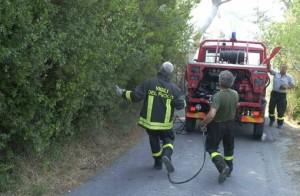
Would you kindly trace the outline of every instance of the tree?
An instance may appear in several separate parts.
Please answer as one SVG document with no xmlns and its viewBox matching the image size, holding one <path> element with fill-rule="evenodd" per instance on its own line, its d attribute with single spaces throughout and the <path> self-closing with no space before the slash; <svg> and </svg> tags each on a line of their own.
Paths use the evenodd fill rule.
<svg viewBox="0 0 300 196">
<path fill-rule="evenodd" d="M 39 152 L 43 151 L 58 137 L 69 136 L 77 132 L 82 124 L 86 124 L 87 119 L 90 123 L 103 122 L 112 115 L 116 116 L 119 103 L 112 90 L 116 83 L 124 87 L 131 88 L 143 79 L 154 76 L 156 69 L 155 65 L 165 60 L 170 60 L 179 66 L 184 64 L 191 34 L 191 28 L 187 23 L 191 9 L 198 0 L 113 0 L 109 1 L 93 0 L 86 1 L 68 0 L 56 0 L 46 1 L 32 0 L 16 1 L 2 0 L 0 4 L 0 79 L 0 151 L 17 146 L 21 149 L 32 149 Z"/>
<path fill-rule="evenodd" d="M 300 78 L 300 72 L 298 71 L 300 66 L 300 47 L 299 49 L 300 42 L 299 38 L 300 34 L 300 28 L 299 30 L 300 22 L 300 0 L 296 0 L 292 1 L 283 1 L 289 5 L 285 15 L 285 21 L 271 24 L 264 33 L 264 39 L 267 43 L 269 47 L 282 46 L 283 49 L 280 53 L 279 59 L 277 57 L 273 63 L 274 66 L 284 63 L 289 66 L 289 73 L 293 75 L 295 79 L 296 78 Z M 293 91 L 289 94 L 288 99 L 289 97 L 288 106 L 288 113 L 296 119 L 300 120 L 300 91 L 299 87 Z"/>
<path fill-rule="evenodd" d="M 285 5 L 286 9 L 289 9 L 293 2 L 291 1 L 293 0 L 281 0 L 281 2 Z"/>
<path fill-rule="evenodd" d="M 211 13 L 208 13 L 207 17 L 204 24 L 197 29 L 197 32 L 202 34 L 203 35 L 206 31 L 210 25 L 213 21 L 217 14 L 220 6 L 231 1 L 232 0 L 211 0 L 212 4 L 212 8 L 210 12 Z"/>
</svg>

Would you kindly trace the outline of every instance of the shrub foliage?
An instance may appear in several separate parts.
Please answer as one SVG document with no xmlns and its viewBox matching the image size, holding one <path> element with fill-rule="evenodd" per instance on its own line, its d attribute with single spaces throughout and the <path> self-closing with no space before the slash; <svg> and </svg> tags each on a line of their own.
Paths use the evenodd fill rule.
<svg viewBox="0 0 300 196">
<path fill-rule="evenodd" d="M 114 85 L 118 84 L 129 89 L 145 78 L 155 73 L 155 66 L 165 60 L 170 60 L 179 65 L 183 65 L 188 51 L 191 29 L 187 22 L 189 18 L 190 11 L 196 0 L 112 0 L 108 1 L 100 0 L 21 0 L 0 0 L 0 7 L 0 150 L 3 151 L 17 147 L 33 149 L 38 152 L 45 150 L 54 139 L 74 134 L 78 129 L 78 122 L 87 119 L 100 120 L 92 117 L 96 114 L 102 121 L 107 115 L 119 108 L 118 99 L 114 94 Z"/>
</svg>

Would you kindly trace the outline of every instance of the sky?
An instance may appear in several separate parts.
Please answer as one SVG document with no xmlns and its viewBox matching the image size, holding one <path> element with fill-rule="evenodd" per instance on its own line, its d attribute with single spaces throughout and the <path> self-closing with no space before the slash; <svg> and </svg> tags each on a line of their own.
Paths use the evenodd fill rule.
<svg viewBox="0 0 300 196">
<path fill-rule="evenodd" d="M 260 33 L 258 26 L 252 22 L 257 20 L 257 16 L 255 8 L 259 8 L 260 11 L 266 11 L 268 17 L 273 21 L 282 21 L 284 14 L 284 10 L 282 5 L 279 0 L 231 0 L 233 1 L 224 4 L 220 7 L 218 13 L 213 22 L 207 30 L 206 38 L 219 38 L 221 32 L 225 33 L 225 37 L 229 38 L 232 31 L 236 32 L 238 39 L 243 40 L 254 40 L 256 36 Z M 193 9 L 192 14 L 192 18 L 190 22 L 194 25 L 195 29 L 199 28 L 204 22 L 207 18 L 211 9 L 211 0 L 202 0 L 200 4 Z"/>
</svg>

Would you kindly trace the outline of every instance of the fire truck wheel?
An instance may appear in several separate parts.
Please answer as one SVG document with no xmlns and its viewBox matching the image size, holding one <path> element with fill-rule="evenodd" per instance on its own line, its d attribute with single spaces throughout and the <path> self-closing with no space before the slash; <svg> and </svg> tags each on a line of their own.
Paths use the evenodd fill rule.
<svg viewBox="0 0 300 196">
<path fill-rule="evenodd" d="M 263 134 L 264 127 L 264 123 L 260 123 L 262 124 L 254 124 L 253 135 L 254 139 L 260 140 Z"/>
<path fill-rule="evenodd" d="M 196 121 L 196 119 L 192 118 L 186 118 L 185 126 L 185 130 L 188 132 L 190 132 L 195 131 Z"/>
</svg>

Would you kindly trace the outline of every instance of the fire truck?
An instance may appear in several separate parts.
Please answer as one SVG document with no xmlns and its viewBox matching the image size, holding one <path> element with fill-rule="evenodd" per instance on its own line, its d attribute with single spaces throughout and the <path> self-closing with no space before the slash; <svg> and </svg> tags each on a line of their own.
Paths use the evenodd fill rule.
<svg viewBox="0 0 300 196">
<path fill-rule="evenodd" d="M 185 76 L 187 88 L 186 131 L 193 131 L 196 126 L 196 121 L 204 119 L 210 108 L 210 103 L 214 94 L 220 90 L 218 79 L 219 73 L 223 70 L 228 70 L 232 72 L 235 78 L 234 84 L 232 88 L 238 92 L 239 96 L 239 101 L 236 116 L 236 121 L 243 123 L 249 123 L 253 124 L 253 138 L 260 139 L 263 133 L 265 117 L 266 98 L 265 100 L 267 86 L 271 83 L 268 73 L 270 68 L 270 62 L 280 50 L 280 47 L 275 48 L 269 56 L 267 56 L 267 49 L 264 43 L 255 41 L 241 41 L 236 39 L 235 33 L 233 33 L 232 38 L 228 40 L 209 39 L 201 42 L 197 58 L 186 66 Z"/>
</svg>

